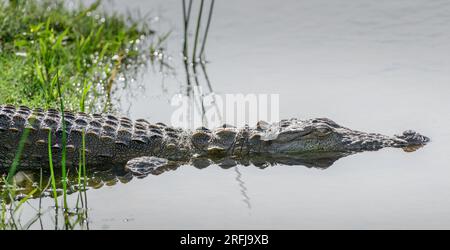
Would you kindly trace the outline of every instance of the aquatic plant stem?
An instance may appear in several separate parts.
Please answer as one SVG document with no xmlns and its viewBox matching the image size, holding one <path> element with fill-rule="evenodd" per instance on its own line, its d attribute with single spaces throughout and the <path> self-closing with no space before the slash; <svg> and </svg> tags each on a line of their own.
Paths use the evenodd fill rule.
<svg viewBox="0 0 450 250">
<path fill-rule="evenodd" d="M 83 176 L 83 189 L 80 193 L 82 205 L 83 205 L 85 213 L 84 213 L 86 224 L 87 229 L 89 229 L 88 216 L 88 214 L 87 209 L 88 211 L 87 202 L 87 176 L 86 163 L 87 165 L 86 158 L 86 148 L 85 131 L 82 131 L 81 135 L 82 137 L 81 159 L 81 169 L 79 169 L 83 172 L 79 175 L 79 179 L 80 178 L 81 174 Z M 91 84 L 90 83 L 87 87 L 85 81 L 84 86 L 84 94 L 82 99 L 80 103 L 80 108 L 81 112 L 85 112 L 85 97 L 90 89 L 91 88 Z M 80 180 L 79 180 L 79 184 L 80 184 Z M 84 197 L 84 201 L 83 203 L 83 199 Z"/>
<path fill-rule="evenodd" d="M 201 61 L 204 60 L 204 55 L 205 47 L 209 30 L 210 25 L 212 17 L 214 5 L 215 0 L 211 0 L 210 9 L 209 11 L 207 23 L 204 36 L 203 38 L 202 45 L 200 52 L 199 57 Z"/>
<path fill-rule="evenodd" d="M 188 33 L 189 21 L 191 12 L 192 4 L 192 0 L 189 1 L 189 6 L 187 12 L 186 11 L 186 5 L 185 0 L 183 0 L 182 3 L 183 10 L 184 30 L 184 35 L 183 56 L 183 60 L 186 73 L 186 79 L 188 87 L 187 88 L 187 94 L 189 97 L 191 85 L 189 69 L 189 65 L 188 46 Z"/>
<path fill-rule="evenodd" d="M 203 10 L 204 0 L 201 0 L 200 5 L 200 7 L 197 21 L 196 34 L 195 32 L 194 46 L 192 56 L 192 64 L 195 65 L 196 63 L 196 55 L 198 42 L 199 34 L 201 23 L 202 14 Z"/>
<path fill-rule="evenodd" d="M 68 209 L 67 198 L 67 181 L 66 160 L 66 142 L 67 138 L 66 131 L 66 126 L 65 122 L 64 109 L 63 98 L 61 90 L 61 86 L 59 77 L 59 73 L 58 71 L 56 75 L 57 81 L 56 79 L 57 85 L 58 93 L 60 101 L 61 116 L 62 128 L 62 145 L 61 166 L 62 175 L 63 195 L 63 205 L 64 209 Z"/>
<path fill-rule="evenodd" d="M 55 208 L 58 209 L 58 201 L 56 189 L 56 182 L 54 170 L 52 152 L 52 147 L 51 149 L 52 141 L 52 134 L 50 130 L 48 133 L 48 150 L 49 164 L 51 179 L 51 181 L 53 196 L 55 203 Z"/>
<path fill-rule="evenodd" d="M 11 181 L 15 174 L 19 165 L 20 159 L 20 158 L 22 155 L 24 149 L 25 143 L 29 135 L 31 129 L 25 128 L 21 136 L 16 154 L 12 164 L 10 168 L 6 179 L 7 185 L 11 185 Z"/>
</svg>

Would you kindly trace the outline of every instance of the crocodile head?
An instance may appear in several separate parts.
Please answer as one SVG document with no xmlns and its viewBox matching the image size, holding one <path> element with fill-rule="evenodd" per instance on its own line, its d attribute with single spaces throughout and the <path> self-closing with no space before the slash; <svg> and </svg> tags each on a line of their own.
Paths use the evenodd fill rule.
<svg viewBox="0 0 450 250">
<path fill-rule="evenodd" d="M 425 145 L 430 139 L 411 130 L 405 131 L 402 135 L 392 136 L 392 137 L 374 133 L 361 132 L 344 127 L 327 118 L 319 118 L 304 121 L 295 119 L 285 120 L 278 123 L 260 125 L 259 128 L 263 151 L 275 154 L 318 152 L 354 152 L 370 150 L 377 150 L 386 147 L 393 147 L 402 148 L 406 151 L 413 151 Z"/>
</svg>

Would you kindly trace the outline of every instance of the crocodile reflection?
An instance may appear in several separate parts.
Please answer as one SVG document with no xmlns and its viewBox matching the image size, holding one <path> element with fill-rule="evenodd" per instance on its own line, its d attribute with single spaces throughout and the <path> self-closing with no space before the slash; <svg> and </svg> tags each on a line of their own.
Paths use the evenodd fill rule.
<svg viewBox="0 0 450 250">
<path fill-rule="evenodd" d="M 320 154 L 307 154 L 291 156 L 270 157 L 262 156 L 256 156 L 245 158 L 193 158 L 189 163 L 183 162 L 170 161 L 163 164 L 157 164 L 151 167 L 135 169 L 126 168 L 122 166 L 106 166 L 91 168 L 88 169 L 86 184 L 89 189 L 98 189 L 107 186 L 113 186 L 120 183 L 125 184 L 130 182 L 135 178 L 141 179 L 151 176 L 158 176 L 167 172 L 176 171 L 183 167 L 193 167 L 201 170 L 210 167 L 219 167 L 223 169 L 230 169 L 239 166 L 254 167 L 262 170 L 266 170 L 274 167 L 295 166 L 319 169 L 324 170 L 330 167 L 340 158 L 350 155 L 352 153 L 322 153 Z M 29 169 L 31 170 L 19 170 L 14 177 L 14 181 L 16 185 L 16 198 L 20 199 L 21 195 L 27 195 L 34 189 L 41 179 L 46 183 L 50 181 L 50 172 L 44 171 Z M 71 170 L 68 175 L 69 183 L 68 193 L 74 193 L 79 191 L 81 187 L 78 186 L 78 174 L 75 168 Z M 40 193 L 36 191 L 33 195 L 34 198 L 45 196 L 51 196 L 52 192 L 49 188 Z M 58 196 L 60 194 L 61 180 L 57 179 Z M 0 183 L 0 190 L 4 189 L 3 183 Z M 56 178 L 62 175 L 55 173 Z M 1 174 L 6 176 L 6 172 Z"/>
</svg>

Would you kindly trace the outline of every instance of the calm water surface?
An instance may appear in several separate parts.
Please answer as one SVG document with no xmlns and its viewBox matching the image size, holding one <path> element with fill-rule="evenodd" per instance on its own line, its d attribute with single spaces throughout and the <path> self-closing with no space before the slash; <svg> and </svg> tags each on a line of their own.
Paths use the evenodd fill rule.
<svg viewBox="0 0 450 250">
<path fill-rule="evenodd" d="M 323 1 L 228 0 L 216 2 L 206 52 L 208 74 L 216 93 L 275 93 L 280 95 L 280 118 L 296 117 L 301 118 L 328 117 L 347 127 L 390 135 L 409 129 L 414 129 L 432 138 L 432 143 L 411 154 L 395 148 L 363 153 L 343 158 L 325 170 L 295 166 L 279 165 L 262 169 L 252 166 L 239 166 L 227 169 L 214 165 L 204 169 L 183 166 L 174 171 L 88 191 L 90 228 L 205 229 L 274 229 L 285 228 L 300 229 L 337 228 L 341 229 L 404 228 L 450 228 L 450 129 L 450 3 L 446 1 L 407 0 L 391 1 Z M 137 9 L 153 16 L 153 27 L 161 31 L 173 30 L 167 45 L 169 63 L 175 67 L 176 73 L 163 76 L 150 68 L 137 79 L 141 88 L 119 91 L 121 112 L 135 118 L 145 118 L 151 121 L 170 123 L 170 117 L 174 109 L 169 102 L 172 95 L 181 91 L 186 81 L 180 53 L 183 34 L 181 1 L 157 1 L 129 0 L 104 3 L 107 8 L 122 11 Z M 52 205 L 52 199 L 44 199 L 44 204 Z M 43 224 L 52 224 L 51 218 L 46 218 Z"/>
</svg>

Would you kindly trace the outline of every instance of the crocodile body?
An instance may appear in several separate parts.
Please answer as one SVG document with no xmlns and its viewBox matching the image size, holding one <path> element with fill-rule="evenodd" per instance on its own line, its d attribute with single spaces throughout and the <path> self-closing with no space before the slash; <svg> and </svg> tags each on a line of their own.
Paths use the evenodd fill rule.
<svg viewBox="0 0 450 250">
<path fill-rule="evenodd" d="M 35 168 L 48 166 L 49 156 L 49 139 L 54 162 L 59 162 L 63 146 L 63 134 L 64 128 L 66 133 L 66 163 L 73 166 L 79 162 L 81 151 L 84 147 L 87 165 L 104 166 L 125 164 L 133 159 L 152 156 L 177 161 L 188 161 L 194 158 L 237 157 L 258 156 L 282 157 L 290 155 L 315 154 L 330 154 L 346 155 L 356 152 L 377 150 L 386 147 L 394 147 L 408 149 L 414 149 L 427 143 L 430 139 L 410 130 L 398 136 L 387 136 L 375 133 L 362 132 L 343 127 L 329 119 L 321 118 L 306 120 L 290 119 L 271 124 L 261 121 L 254 127 L 237 128 L 225 125 L 215 129 L 200 128 L 194 131 L 171 127 L 161 123 L 154 124 L 142 119 L 133 121 L 125 117 L 119 117 L 108 114 L 95 114 L 77 113 L 65 111 L 64 116 L 57 110 L 32 109 L 22 106 L 1 105 L 0 110 L 0 165 L 5 168 L 9 167 L 15 158 L 19 143 L 25 131 L 29 131 L 20 159 L 21 167 Z"/>
</svg>

